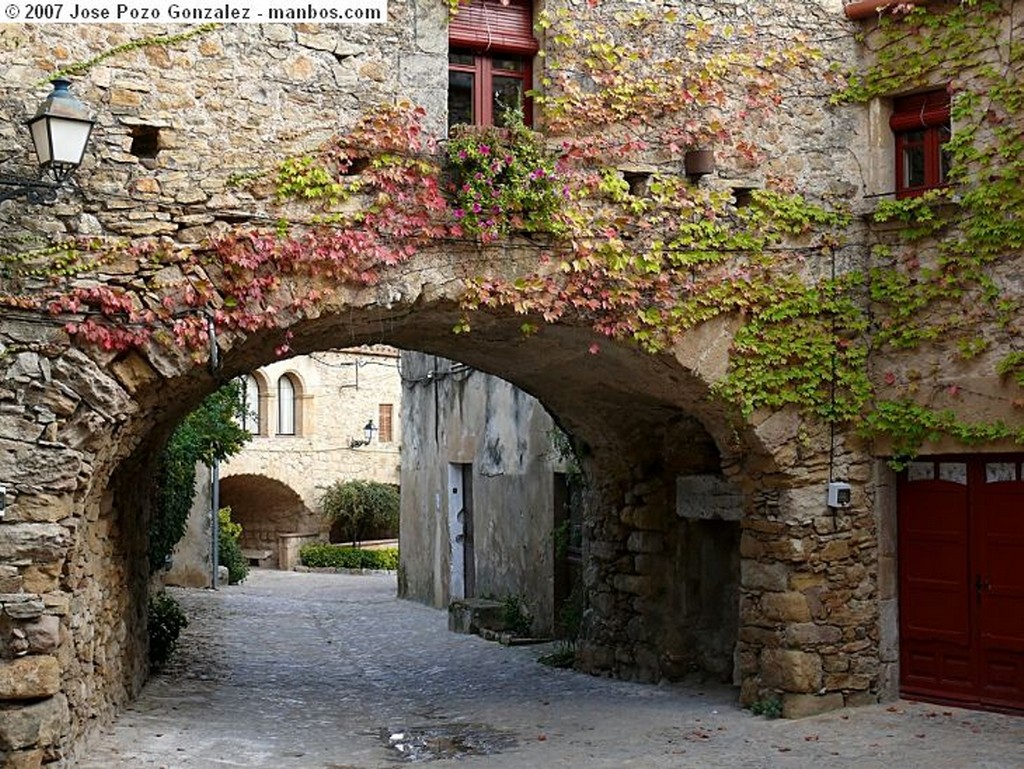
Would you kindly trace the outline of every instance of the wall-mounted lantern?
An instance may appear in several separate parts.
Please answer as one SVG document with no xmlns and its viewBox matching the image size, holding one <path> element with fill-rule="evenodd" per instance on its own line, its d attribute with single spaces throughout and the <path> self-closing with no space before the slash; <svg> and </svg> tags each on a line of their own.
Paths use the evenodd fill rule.
<svg viewBox="0 0 1024 769">
<path fill-rule="evenodd" d="M 0 485 L 0 520 L 4 520 L 3 519 L 5 515 L 6 501 L 6 486 L 1 484 Z"/>
<path fill-rule="evenodd" d="M 350 439 L 350 448 L 356 448 L 367 445 L 372 442 L 373 436 L 378 429 L 374 424 L 371 418 L 364 427 L 364 438 L 359 440 L 355 439 Z"/>
<path fill-rule="evenodd" d="M 53 90 L 40 106 L 35 116 L 27 122 L 39 165 L 38 179 L 0 176 L 0 190 L 0 202 L 22 196 L 32 203 L 53 203 L 59 190 L 81 164 L 95 121 L 88 108 L 69 92 L 70 80 L 54 79 Z"/>
</svg>

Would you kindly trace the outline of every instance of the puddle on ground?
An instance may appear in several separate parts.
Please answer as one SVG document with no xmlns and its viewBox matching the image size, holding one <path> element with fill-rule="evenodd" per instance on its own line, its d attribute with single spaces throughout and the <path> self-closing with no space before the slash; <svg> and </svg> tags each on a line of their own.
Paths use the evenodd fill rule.
<svg viewBox="0 0 1024 769">
<path fill-rule="evenodd" d="M 514 746 L 516 741 L 514 735 L 483 724 L 465 724 L 459 723 L 381 730 L 380 734 L 387 747 L 402 761 L 421 762 L 470 756 L 496 754 Z"/>
</svg>

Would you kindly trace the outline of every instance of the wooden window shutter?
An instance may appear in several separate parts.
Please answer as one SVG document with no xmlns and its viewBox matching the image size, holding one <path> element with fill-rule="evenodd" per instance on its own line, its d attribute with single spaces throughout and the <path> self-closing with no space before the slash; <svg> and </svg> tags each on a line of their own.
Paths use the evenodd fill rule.
<svg viewBox="0 0 1024 769">
<path fill-rule="evenodd" d="M 950 119 L 950 97 L 946 89 L 896 98 L 893 104 L 893 113 L 890 119 L 890 126 L 893 131 L 906 131 L 948 124 Z"/>
<path fill-rule="evenodd" d="M 539 45 L 533 35 L 532 8 L 528 2 L 510 0 L 506 5 L 499 0 L 472 0 L 468 5 L 459 5 L 456 15 L 450 20 L 449 33 L 449 47 L 453 49 L 461 48 L 476 51 L 492 51 L 528 55 L 536 54 Z"/>
</svg>

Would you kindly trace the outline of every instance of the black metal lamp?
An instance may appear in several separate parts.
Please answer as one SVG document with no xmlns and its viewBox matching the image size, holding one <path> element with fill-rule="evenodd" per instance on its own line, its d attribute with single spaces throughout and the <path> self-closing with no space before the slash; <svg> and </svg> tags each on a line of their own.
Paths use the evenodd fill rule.
<svg viewBox="0 0 1024 769">
<path fill-rule="evenodd" d="M 0 177 L 0 186 L 10 188 L 0 191 L 0 201 L 22 196 L 32 203 L 50 203 L 56 200 L 58 190 L 81 164 L 95 121 L 88 108 L 69 92 L 70 81 L 61 78 L 52 81 L 53 91 L 40 106 L 35 116 L 27 122 L 39 164 L 39 178 L 35 180 L 12 177 Z"/>
<path fill-rule="evenodd" d="M 372 442 L 373 436 L 378 428 L 373 424 L 373 420 L 371 418 L 364 427 L 364 439 L 360 440 L 352 439 L 350 441 L 350 448 L 355 448 L 367 445 Z"/>
</svg>

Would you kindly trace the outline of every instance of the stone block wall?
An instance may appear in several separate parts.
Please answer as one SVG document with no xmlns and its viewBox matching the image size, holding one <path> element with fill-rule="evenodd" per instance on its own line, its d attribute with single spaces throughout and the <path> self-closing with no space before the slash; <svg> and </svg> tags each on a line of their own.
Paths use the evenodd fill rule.
<svg viewBox="0 0 1024 769">
<path fill-rule="evenodd" d="M 0 148 L 11 172 L 35 165 L 21 120 L 31 115 L 50 89 L 43 84 L 50 73 L 78 62 L 96 61 L 73 79 L 72 91 L 95 111 L 98 121 L 84 165 L 75 176 L 82 191 L 65 193 L 56 205 L 43 209 L 12 200 L 0 206 L 0 245 L 6 253 L 44 246 L 53 238 L 80 235 L 166 238 L 181 246 L 195 245 L 244 221 L 267 224 L 274 189 L 239 190 L 232 179 L 272 167 L 286 154 L 308 152 L 375 103 L 407 98 L 428 108 L 428 125 L 439 131 L 444 122 L 447 7 L 443 3 L 390 0 L 389 23 L 380 25 L 223 25 L 186 38 L 138 46 L 129 43 L 188 32 L 184 27 L 100 25 L 8 25 L 0 29 L 0 108 L 12 119 L 0 133 Z M 63 765 L 90 724 L 104 723 L 137 691 L 145 675 L 146 535 L 147 501 L 130 483 L 150 473 L 150 452 L 135 453 L 144 442 L 156 445 L 209 382 L 184 393 L 165 381 L 192 367 L 178 351 L 166 350 L 94 358 L 70 348 L 63 326 L 5 311 L 0 327 L 0 483 L 7 485 L 7 508 L 0 532 L 0 764 L 7 766 Z M 94 278 L 137 292 L 175 278 L 175 268 L 140 264 L 128 257 Z M 156 152 L 147 154 L 132 145 L 140 134 L 156 136 Z M 13 286 L 1 275 L 2 291 L 33 289 L 31 284 Z M 131 420 L 158 401 L 163 402 L 142 421 Z"/>
<path fill-rule="evenodd" d="M 75 178 L 87 194 L 66 196 L 44 218 L 23 206 L 4 205 L 5 235 L 12 240 L 72 234 L 169 237 L 182 244 L 197 244 L 241 221 L 267 221 L 273 188 L 242 191 L 233 180 L 272 167 L 285 155 L 307 152 L 349 124 L 370 105 L 406 98 L 427 108 L 429 127 L 439 131 L 445 120 L 446 5 L 426 0 L 395 0 L 389 3 L 389 23 L 364 25 L 272 24 L 229 24 L 207 29 L 156 25 L 9 25 L 0 30 L 0 61 L 6 73 L 0 92 L 0 106 L 8 115 L 30 117 L 49 88 L 41 85 L 53 72 L 88 60 L 96 63 L 73 77 L 72 91 L 96 112 L 98 120 L 86 159 Z M 0 134 L 3 155 L 32 166 L 28 138 L 13 128 Z M 140 151 L 135 140 L 142 133 L 154 138 L 156 151 Z M 149 39 L 156 43 L 134 47 L 133 42 Z"/>
<path fill-rule="evenodd" d="M 589 601 L 579 662 L 586 669 L 650 682 L 698 668 L 717 676 L 728 670 L 729 629 L 717 638 L 680 631 L 680 618 L 704 617 L 693 605 L 713 600 L 696 585 L 710 574 L 689 564 L 727 551 L 737 610 L 732 675 L 745 703 L 777 696 L 790 716 L 892 694 L 896 656 L 892 481 L 870 459 L 873 449 L 843 434 L 830 439 L 789 412 L 738 419 L 712 403 L 708 393 L 729 360 L 730 322 L 706 324 L 664 356 L 645 356 L 602 339 L 600 356 L 585 352 L 595 339 L 588 329 L 556 327 L 524 340 L 519 319 L 483 314 L 470 336 L 451 335 L 460 280 L 490 261 L 512 274 L 537 265 L 503 242 L 500 249 L 426 254 L 375 292 L 354 293 L 304 322 L 284 318 L 275 333 L 225 339 L 225 371 L 233 376 L 270 363 L 280 332 L 294 322 L 299 352 L 380 340 L 465 361 L 519 382 L 592 449 L 593 500 L 585 524 L 585 576 Z M 152 237 L 186 247 L 239 224 L 273 224 L 278 213 L 271 184 L 242 190 L 232 183 L 238 176 L 271 168 L 282 156 L 310 150 L 373 103 L 404 98 L 426 106 L 431 131 L 444 134 L 447 4 L 430 0 L 390 0 L 389 23 L 380 26 L 228 25 L 172 42 L 133 47 L 127 42 L 182 29 L 87 26 L 8 26 L 0 29 L 0 110 L 27 117 L 46 92 L 39 83 L 60 67 L 97 58 L 73 88 L 99 115 L 93 148 L 77 179 L 82 188 L 44 211 L 8 202 L 0 206 L 0 245 L 8 250 L 66 235 Z M 0 703 L 5 717 L 0 742 L 7 763 L 26 766 L 65 761 L 90 720 L 103 723 L 139 687 L 144 675 L 147 499 L 136 481 L 150 473 L 152 449 L 216 382 L 181 351 L 157 346 L 120 355 L 73 349 L 61 324 L 40 315 L 5 312 L 0 318 L 0 481 L 8 485 L 8 506 L 0 532 Z M 857 201 L 861 187 L 862 108 L 827 106 L 829 66 L 855 63 L 854 28 L 841 18 L 839 4 L 784 0 L 761 5 L 731 1 L 687 6 L 697 21 L 756 26 L 767 53 L 793 33 L 811 35 L 822 50 L 820 69 L 792 74 L 777 120 L 745 126 L 767 152 L 760 165 L 742 164 L 728 151 L 701 185 L 746 190 L 777 179 L 811 195 Z M 179 269 L 127 255 L 80 280 L 115 286 L 157 303 Z M 678 516 L 695 488 L 677 485 L 678 477 L 709 476 L 735 486 L 742 515 L 735 520 L 721 513 L 718 496 L 706 500 L 715 513 Z M 800 268 L 813 276 L 868 263 L 858 226 L 832 259 L 810 259 Z M 832 515 L 824 505 L 824 489 L 833 474 L 854 486 L 852 507 Z M 0 129 L 3 156 L 31 165 L 24 137 L 10 125 Z M 982 401 L 1000 384 L 976 362 L 959 362 Z M 951 366 L 953 350 L 923 360 L 900 351 L 897 372 Z M 669 48 L 685 61 L 693 18 L 670 29 Z M 132 149 L 137 134 L 157 135 L 155 158 Z M 663 430 L 682 414 L 693 417 L 674 437 Z M 608 18 L 635 3 L 599 3 Z M 422 505 L 436 512 L 441 504 L 424 492 Z M 989 366 L 1005 350 L 991 349 L 981 359 Z M 621 33 L 636 40 L 645 34 L 639 25 Z M 565 0 L 570 15 L 590 4 Z M 18 290 L 33 291 L 40 283 L 28 279 Z M 442 599 L 443 589 L 427 587 L 431 599 Z M 704 519 L 733 526 L 696 526 Z"/>
</svg>

